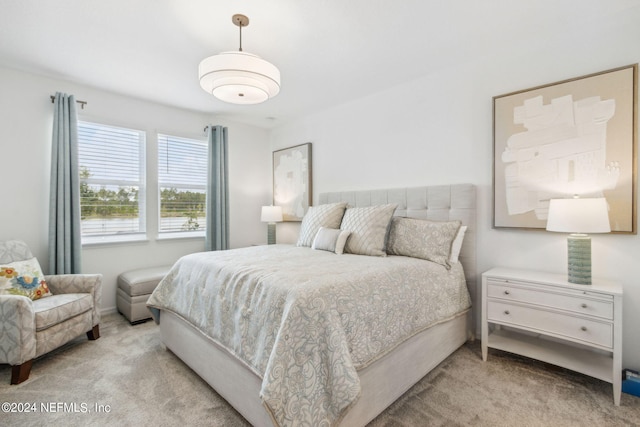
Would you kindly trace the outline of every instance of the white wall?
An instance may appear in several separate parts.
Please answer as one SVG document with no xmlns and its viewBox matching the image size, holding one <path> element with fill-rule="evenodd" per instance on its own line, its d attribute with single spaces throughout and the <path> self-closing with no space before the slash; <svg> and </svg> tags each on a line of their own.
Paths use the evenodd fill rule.
<svg viewBox="0 0 640 427">
<path fill-rule="evenodd" d="M 46 272 L 48 259 L 47 252 L 49 184 L 53 106 L 49 97 L 57 91 L 74 94 L 76 99 L 89 102 L 84 110 L 78 109 L 80 119 L 133 128 L 147 131 L 148 177 L 148 188 L 156 188 L 153 171 L 155 167 L 151 159 L 155 159 L 155 133 L 162 132 L 187 137 L 201 137 L 207 124 L 228 126 L 229 137 L 230 245 L 236 248 L 265 240 L 266 227 L 259 220 L 261 206 L 271 201 L 271 191 L 269 161 L 271 153 L 267 131 L 250 126 L 221 120 L 206 114 L 169 107 L 98 90 L 78 84 L 43 77 L 0 67 L 0 118 L 0 195 L 0 240 L 19 239 L 26 241 Z M 180 256 L 204 249 L 204 238 L 156 241 L 157 219 L 154 214 L 158 202 L 156 193 L 149 192 L 148 240 L 144 242 L 83 247 L 83 273 L 103 273 L 103 311 L 115 310 L 116 279 L 118 274 L 126 270 L 173 263 Z"/>
<path fill-rule="evenodd" d="M 480 273 L 494 266 L 508 266 L 564 273 L 566 268 L 566 242 L 565 235 L 540 231 L 513 231 L 492 228 L 492 97 L 535 86 L 640 62 L 640 45 L 634 42 L 640 39 L 640 8 L 623 14 L 603 17 L 601 22 L 584 25 L 567 25 L 566 33 L 542 34 L 508 50 L 494 52 L 483 46 L 483 56 L 422 78 L 274 129 L 271 134 L 271 148 L 276 149 L 306 142 L 313 142 L 313 200 L 322 192 L 433 184 L 471 182 L 478 186 L 478 263 Z M 636 327 L 640 322 L 640 285 L 636 282 L 640 274 L 640 263 L 636 261 L 640 250 L 640 235 L 593 235 L 593 275 L 620 281 L 624 287 L 624 366 L 640 369 L 640 339 Z M 299 225 L 291 223 L 278 224 L 278 237 L 280 242 L 295 242 Z M 437 61 L 437 57 L 422 59 Z"/>
</svg>

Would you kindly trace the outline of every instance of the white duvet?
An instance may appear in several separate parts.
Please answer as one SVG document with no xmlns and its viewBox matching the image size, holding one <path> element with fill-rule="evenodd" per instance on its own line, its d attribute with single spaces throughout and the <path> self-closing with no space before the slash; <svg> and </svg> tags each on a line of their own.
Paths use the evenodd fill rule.
<svg viewBox="0 0 640 427">
<path fill-rule="evenodd" d="M 286 245 L 270 245 L 223 251 L 191 254 L 180 259 L 150 297 L 148 306 L 177 313 L 241 359 L 263 379 L 261 397 L 275 422 L 280 426 L 299 425 L 319 426 L 336 424 L 347 408 L 357 400 L 360 390 L 357 371 L 389 352 L 406 339 L 435 324 L 448 319 L 470 308 L 470 300 L 461 266 L 457 263 L 449 270 L 438 264 L 418 259 L 396 256 L 376 257 L 333 253 Z"/>
</svg>

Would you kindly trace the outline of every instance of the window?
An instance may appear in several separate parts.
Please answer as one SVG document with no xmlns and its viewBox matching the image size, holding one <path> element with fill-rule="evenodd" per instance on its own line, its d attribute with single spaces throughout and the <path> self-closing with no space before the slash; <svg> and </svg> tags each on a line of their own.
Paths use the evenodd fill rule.
<svg viewBox="0 0 640 427">
<path fill-rule="evenodd" d="M 204 234 L 206 223 L 206 193 L 208 150 L 206 141 L 178 137 L 159 134 L 158 139 L 158 176 L 160 196 L 160 210 L 159 233 L 186 233 L 200 235 Z"/>
<path fill-rule="evenodd" d="M 81 190 L 81 223 L 83 243 L 130 240 L 137 234 L 145 232 L 145 134 L 141 131 L 86 122 L 78 122 L 80 188 Z"/>
</svg>

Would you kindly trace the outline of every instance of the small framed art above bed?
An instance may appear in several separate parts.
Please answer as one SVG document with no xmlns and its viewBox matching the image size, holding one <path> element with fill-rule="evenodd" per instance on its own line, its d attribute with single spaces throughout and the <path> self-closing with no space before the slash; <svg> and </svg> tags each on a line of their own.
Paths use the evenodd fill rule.
<svg viewBox="0 0 640 427">
<path fill-rule="evenodd" d="M 192 254 L 178 260 L 147 302 L 159 323 L 163 343 L 214 388 L 251 423 L 258 426 L 321 425 L 364 426 L 472 336 L 471 301 L 475 295 L 475 228 L 476 224 L 475 187 L 469 184 L 321 194 L 319 205 L 310 207 L 303 219 L 297 245 L 274 245 Z"/>
<path fill-rule="evenodd" d="M 312 143 L 306 143 L 273 152 L 273 204 L 282 207 L 284 221 L 301 221 L 312 202 Z"/>
</svg>

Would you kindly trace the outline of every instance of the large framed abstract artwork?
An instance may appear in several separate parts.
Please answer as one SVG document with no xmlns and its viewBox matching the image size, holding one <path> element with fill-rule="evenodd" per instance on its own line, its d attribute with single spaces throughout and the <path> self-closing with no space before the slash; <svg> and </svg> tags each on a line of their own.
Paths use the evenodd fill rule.
<svg viewBox="0 0 640 427">
<path fill-rule="evenodd" d="M 273 152 L 273 191 L 274 205 L 283 207 L 283 221 L 301 221 L 311 203 L 312 197 L 312 168 L 311 143 L 302 144 Z"/>
<path fill-rule="evenodd" d="M 545 229 L 549 202 L 552 198 L 583 197 L 605 197 L 609 207 L 609 216 L 612 233 L 636 233 L 637 153 L 637 64 L 498 96 L 493 98 L 494 136 L 493 199 L 494 205 L 493 228 L 508 228 Z"/>
</svg>

